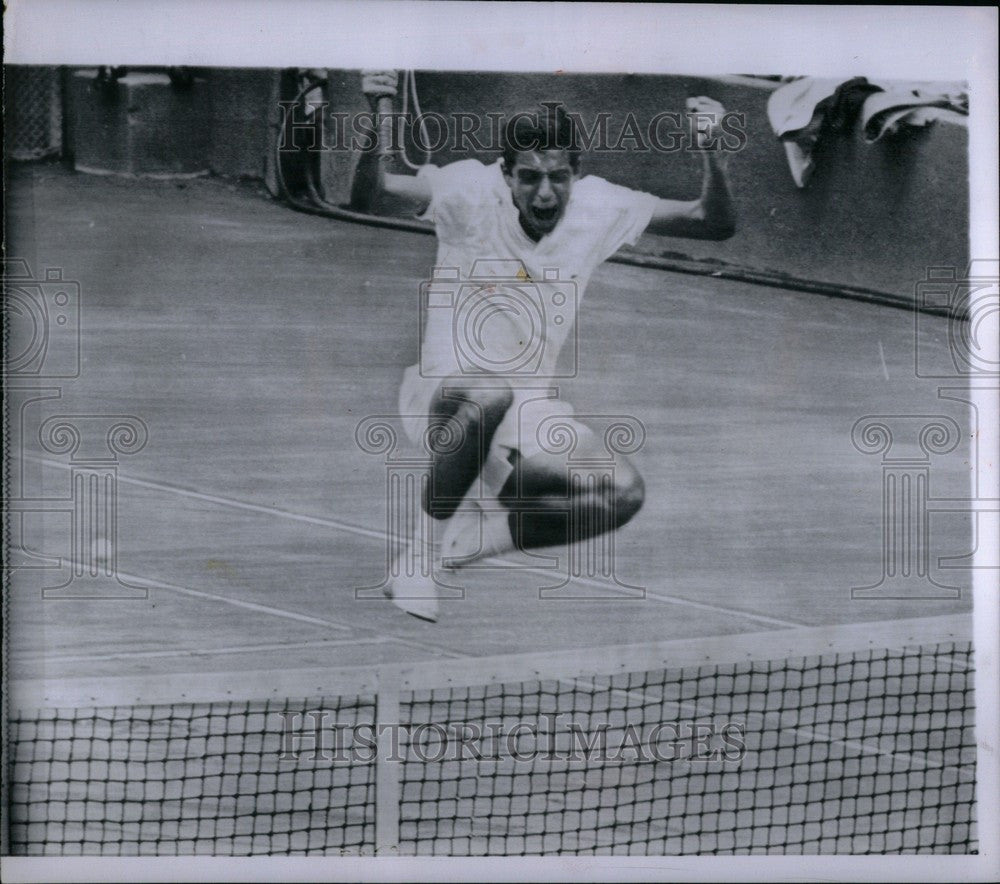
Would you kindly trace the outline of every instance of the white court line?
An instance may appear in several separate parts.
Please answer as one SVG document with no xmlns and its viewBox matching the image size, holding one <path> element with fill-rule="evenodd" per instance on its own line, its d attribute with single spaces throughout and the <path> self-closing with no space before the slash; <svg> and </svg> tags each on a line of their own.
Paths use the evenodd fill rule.
<svg viewBox="0 0 1000 884">
<path fill-rule="evenodd" d="M 372 629 L 372 627 L 361 627 L 339 621 L 315 617 L 288 610 L 235 599 L 230 597 L 193 589 L 162 581 L 119 572 L 119 576 L 128 581 L 144 583 L 153 588 L 163 589 L 200 598 L 205 598 L 281 617 L 348 632 L 352 632 L 358 629 Z M 440 645 L 432 644 L 398 636 L 379 630 L 379 634 L 416 649 L 432 651 L 435 655 L 455 658 L 468 656 L 462 653 L 453 651 Z"/>
<path fill-rule="evenodd" d="M 193 589 L 175 584 L 118 571 L 118 576 L 128 583 L 133 583 L 141 587 L 164 589 L 194 597 L 215 601 L 260 613 L 264 613 L 345 632 L 352 632 L 352 627 L 330 620 L 270 606 L 238 599 L 201 590 Z M 75 562 L 68 558 L 65 560 L 72 564 L 81 566 L 87 564 Z"/>
<path fill-rule="evenodd" d="M 290 619 L 344 632 L 353 632 L 360 629 L 375 631 L 373 627 L 363 626 L 327 619 L 315 617 L 284 609 L 241 600 L 231 597 L 194 589 L 155 579 L 118 571 L 117 576 L 141 588 L 150 588 L 161 589 L 194 597 L 218 602 L 286 619 Z M 431 652 L 439 657 L 460 658 L 469 656 L 462 652 L 455 651 L 439 644 L 433 644 L 396 635 L 379 629 L 378 635 L 404 645 L 417 649 Z M 88 563 L 83 563 L 68 557 L 63 557 L 63 561 L 80 568 L 88 567 Z"/>
<path fill-rule="evenodd" d="M 368 638 L 348 639 L 335 639 L 280 643 L 273 643 L 192 649 L 120 652 L 104 654 L 80 655 L 17 654 L 18 662 L 73 663 L 154 658 L 165 658 L 194 657 L 277 651 L 286 651 L 395 643 L 396 639 L 381 635 Z"/>
<path fill-rule="evenodd" d="M 165 483 L 123 476 L 119 473 L 118 479 L 120 483 L 162 491 L 206 502 L 317 526 L 329 528 L 385 542 L 388 536 L 386 532 L 367 528 L 335 519 L 300 514 L 274 507 L 255 504 L 219 495 L 208 494 Z M 745 619 L 774 626 L 791 628 L 807 625 L 801 621 L 783 619 L 723 606 L 700 602 L 646 589 L 644 597 L 666 603 Z M 625 595 L 635 596 L 635 590 L 621 588 L 584 577 L 573 577 L 576 582 Z M 32 455 L 24 454 L 22 458 L 69 471 L 71 465 Z M 553 572 L 542 569 L 526 568 L 517 570 L 551 578 Z M 503 559 L 486 559 L 483 563 L 503 564 Z"/>
</svg>

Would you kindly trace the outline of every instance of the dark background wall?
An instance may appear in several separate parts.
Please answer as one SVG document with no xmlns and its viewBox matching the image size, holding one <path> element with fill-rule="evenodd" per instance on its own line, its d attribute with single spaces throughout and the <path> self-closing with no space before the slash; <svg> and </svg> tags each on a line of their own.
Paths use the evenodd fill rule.
<svg viewBox="0 0 1000 884">
<path fill-rule="evenodd" d="M 628 113 L 634 114 L 644 134 L 651 119 L 661 111 L 684 111 L 686 97 L 704 95 L 720 100 L 726 109 L 746 114 L 746 146 L 730 158 L 729 171 L 739 216 L 738 233 L 722 243 L 646 236 L 637 245 L 638 252 L 726 263 L 800 277 L 909 295 L 928 265 L 966 265 L 968 261 L 968 186 L 967 129 L 963 121 L 942 121 L 867 145 L 857 125 L 853 131 L 834 135 L 816 152 L 816 172 L 804 190 L 793 183 L 782 144 L 772 131 L 766 113 L 767 100 L 777 84 L 740 78 L 454 73 L 417 72 L 416 79 L 422 112 L 493 111 L 509 114 L 544 101 L 560 101 L 592 127 L 599 111 L 612 114 L 607 127 L 613 141 L 621 134 Z M 591 152 L 584 160 L 583 170 L 621 184 L 667 197 L 692 200 L 700 191 L 702 161 L 695 153 L 629 152 Z M 364 109 L 357 96 L 357 72 L 331 72 L 335 109 Z M 342 157 L 330 163 L 333 191 L 347 178 Z M 470 156 L 446 146 L 432 157 L 437 164 Z M 497 153 L 471 154 L 492 162 Z M 487 141 L 488 130 L 485 122 L 479 141 Z M 660 130 L 665 143 L 669 125 Z M 423 160 L 416 149 L 409 156 Z"/>
<path fill-rule="evenodd" d="M 746 117 L 746 144 L 730 161 L 730 175 L 740 221 L 736 235 L 723 243 L 645 236 L 635 247 L 640 253 L 758 270 L 837 285 L 863 287 L 910 299 L 927 266 L 965 266 L 969 260 L 967 130 L 962 119 L 944 120 L 866 145 L 858 129 L 833 136 L 816 153 L 817 172 L 804 190 L 794 186 L 783 148 L 769 126 L 765 105 L 776 84 L 742 77 L 710 78 L 671 76 L 416 72 L 421 111 L 448 115 L 456 112 L 509 114 L 544 101 L 560 101 L 591 125 L 599 111 L 611 114 L 607 129 L 615 141 L 630 112 L 643 130 L 659 111 L 683 111 L 686 97 L 706 94 Z M 80 165 L 95 166 L 103 152 L 111 171 L 141 172 L 152 159 L 173 169 L 264 179 L 272 167 L 281 79 L 278 71 L 250 69 L 205 69 L 198 71 L 193 93 L 184 94 L 143 83 L 114 94 L 86 91 L 87 77 L 71 71 L 64 141 Z M 591 152 L 584 160 L 584 172 L 666 197 L 689 199 L 699 194 L 701 159 L 690 152 Z M 329 70 L 326 86 L 331 113 L 366 110 L 358 71 Z M 345 202 L 356 154 L 332 149 L 322 155 L 323 183 L 331 201 Z M 497 152 L 456 152 L 449 142 L 431 158 L 437 164 L 475 156 L 489 163 Z M 410 158 L 422 162 L 423 154 L 411 147 Z"/>
</svg>

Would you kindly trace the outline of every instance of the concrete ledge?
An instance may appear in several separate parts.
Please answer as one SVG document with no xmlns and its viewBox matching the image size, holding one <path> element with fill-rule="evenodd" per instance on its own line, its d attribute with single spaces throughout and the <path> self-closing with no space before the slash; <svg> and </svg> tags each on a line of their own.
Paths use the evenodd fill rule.
<svg viewBox="0 0 1000 884">
<path fill-rule="evenodd" d="M 133 73 L 119 79 L 100 82 L 95 69 L 75 71 L 69 79 L 70 137 L 74 166 L 78 171 L 91 173 L 165 177 L 209 174 L 210 105 L 205 81 L 196 77 L 189 89 L 175 88 L 165 73 Z"/>
</svg>

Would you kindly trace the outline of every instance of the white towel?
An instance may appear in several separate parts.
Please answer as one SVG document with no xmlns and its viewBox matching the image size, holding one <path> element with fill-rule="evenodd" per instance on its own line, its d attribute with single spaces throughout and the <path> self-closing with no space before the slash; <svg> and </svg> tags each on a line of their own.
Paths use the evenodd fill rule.
<svg viewBox="0 0 1000 884">
<path fill-rule="evenodd" d="M 926 126 L 949 112 L 966 113 L 966 97 L 961 94 L 930 94 L 915 90 L 903 91 L 884 91 L 867 97 L 862 110 L 862 124 L 865 142 L 874 143 L 887 134 L 894 132 L 902 125 L 915 126 Z"/>
<path fill-rule="evenodd" d="M 818 139 L 821 120 L 814 122 L 817 106 L 835 93 L 837 89 L 847 79 L 826 79 L 805 77 L 782 86 L 773 92 L 769 98 L 767 107 L 769 120 L 773 130 L 782 141 L 793 180 L 799 188 L 805 187 L 815 168 L 812 153 Z"/>
</svg>

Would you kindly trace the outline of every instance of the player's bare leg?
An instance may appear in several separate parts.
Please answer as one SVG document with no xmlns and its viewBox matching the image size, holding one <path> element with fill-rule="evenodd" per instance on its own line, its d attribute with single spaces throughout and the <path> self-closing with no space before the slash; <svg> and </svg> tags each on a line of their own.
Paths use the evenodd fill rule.
<svg viewBox="0 0 1000 884">
<path fill-rule="evenodd" d="M 428 426 L 428 445 L 433 455 L 433 465 L 427 494 L 423 502 L 425 512 L 438 522 L 451 520 L 469 489 L 480 475 L 495 432 L 512 404 L 513 394 L 504 380 L 491 378 L 473 379 L 458 376 L 442 382 L 431 404 Z M 392 598 L 400 608 L 421 619 L 437 620 L 437 592 L 433 577 L 434 568 L 440 565 L 440 557 L 431 538 L 415 532 L 407 541 L 409 548 L 404 548 L 402 555 L 427 563 L 429 567 L 412 569 L 412 574 L 401 568 L 391 587 Z"/>
<path fill-rule="evenodd" d="M 578 542 L 622 527 L 639 511 L 644 499 L 644 484 L 638 472 L 626 458 L 620 455 L 615 465 L 614 478 L 595 486 L 569 487 L 569 473 L 565 460 L 550 454 L 538 454 L 529 458 L 516 460 L 513 472 L 499 493 L 498 499 L 505 509 L 478 513 L 476 519 L 455 520 L 444 537 L 442 554 L 448 567 L 457 567 L 516 549 L 526 549 Z M 585 448 L 591 443 L 584 438 L 576 449 L 579 456 L 586 457 Z M 595 449 L 595 456 L 599 458 L 604 451 Z"/>
</svg>

